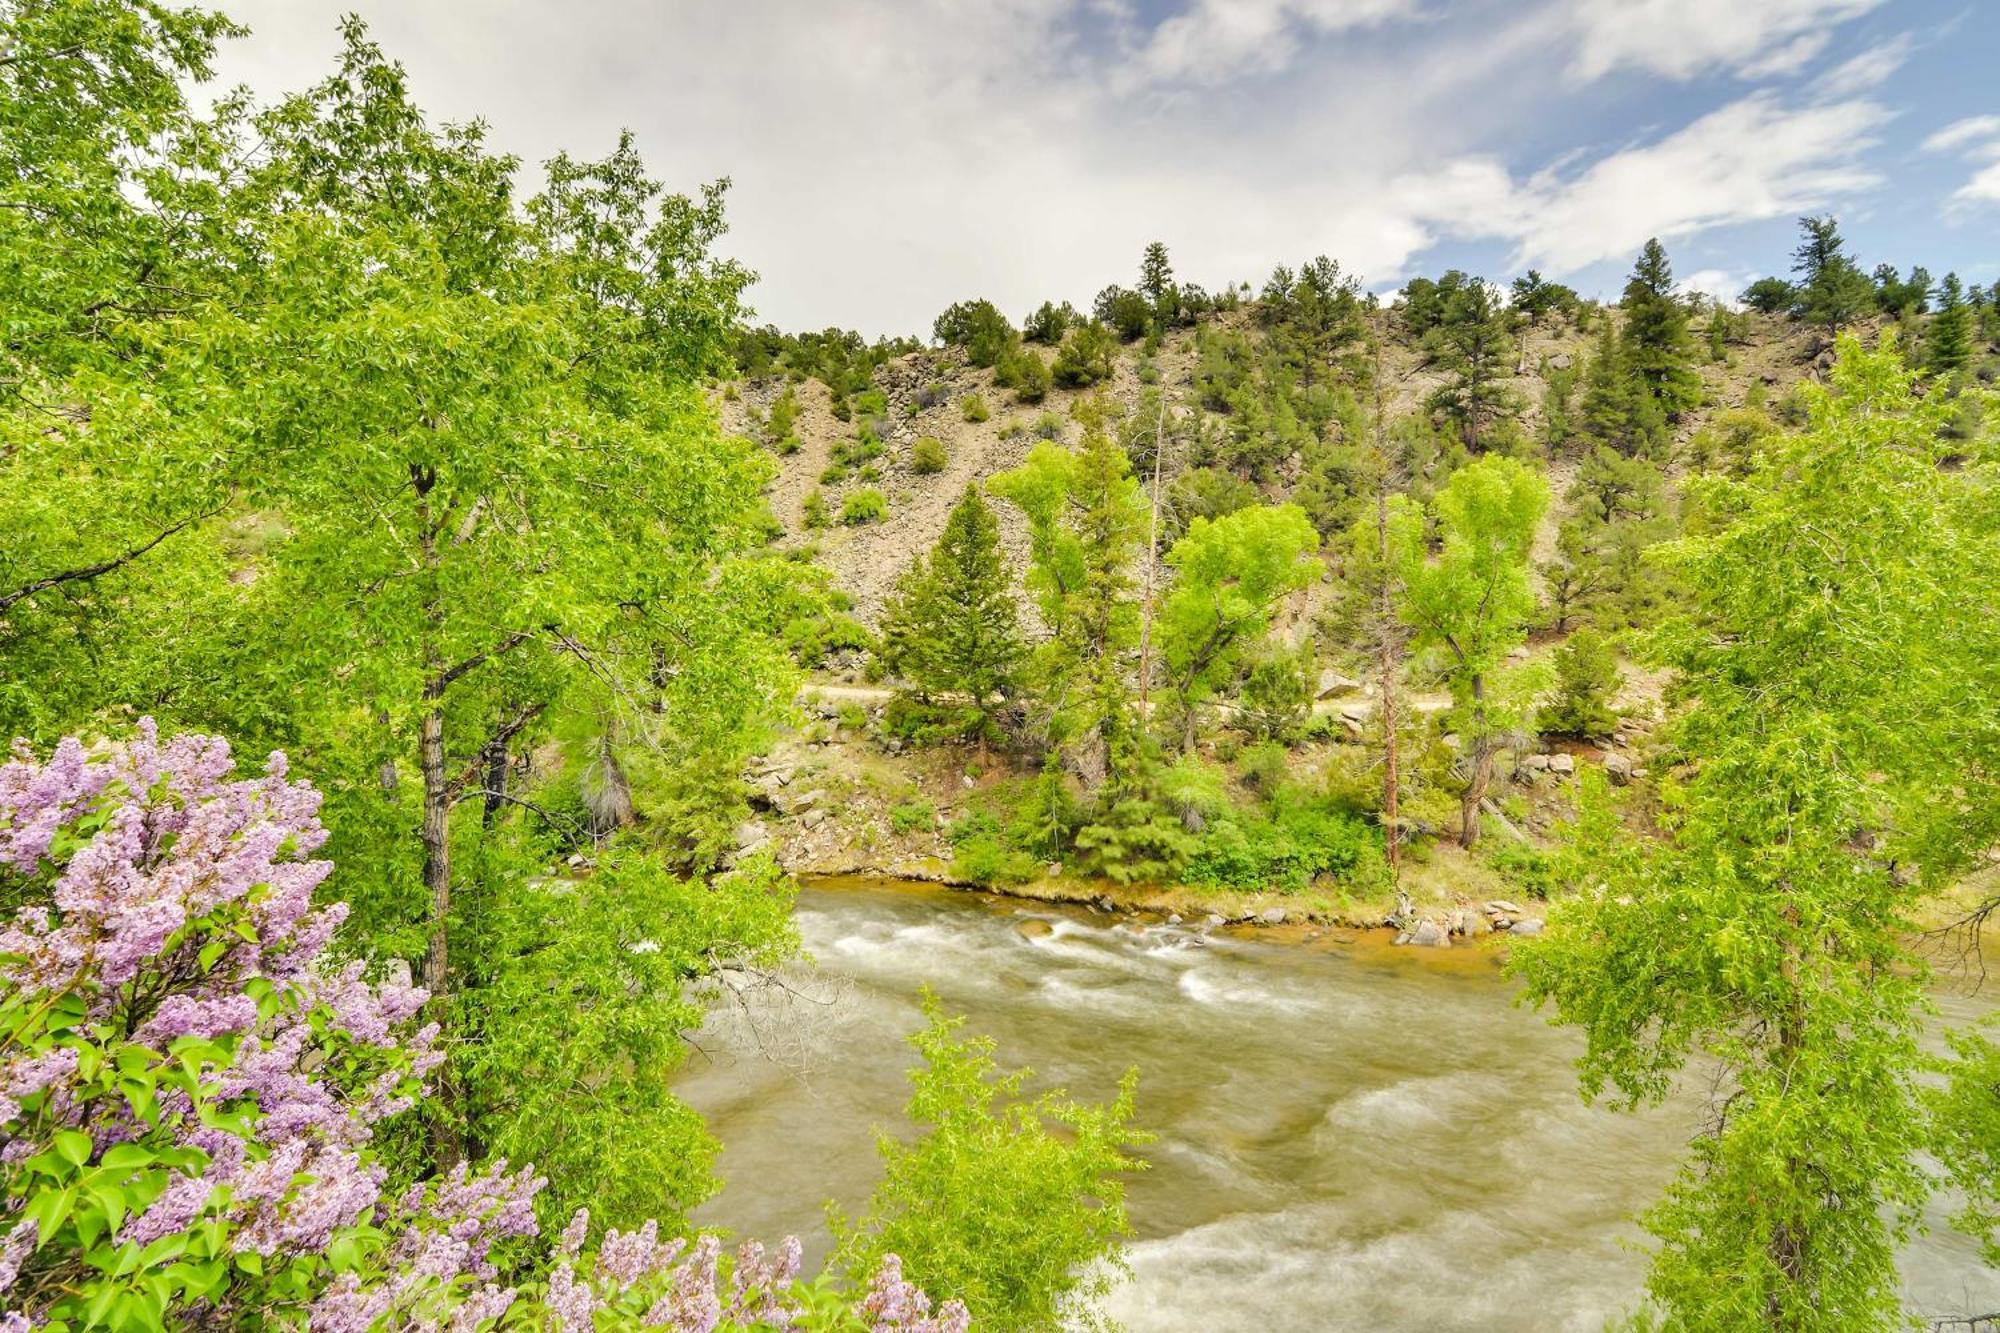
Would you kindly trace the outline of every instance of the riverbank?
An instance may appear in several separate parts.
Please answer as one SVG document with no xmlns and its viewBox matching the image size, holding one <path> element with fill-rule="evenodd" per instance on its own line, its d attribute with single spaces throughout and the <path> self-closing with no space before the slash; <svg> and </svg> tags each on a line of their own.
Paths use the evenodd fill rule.
<svg viewBox="0 0 2000 1333">
<path fill-rule="evenodd" d="M 1387 928 L 1398 906 L 1395 891 L 1382 884 L 1363 889 L 1323 882 L 1298 889 L 1244 890 L 1185 884 L 1123 884 L 1075 873 L 1062 862 L 1045 862 L 1027 877 L 978 883 L 959 873 L 948 831 L 952 822 L 1011 776 L 1003 763 L 951 748 L 904 750 L 884 747 L 867 734 L 866 723 L 832 717 L 787 736 L 747 774 L 755 814 L 736 833 L 740 852 L 769 852 L 786 871 L 803 878 L 833 881 L 864 879 L 919 882 L 957 890 L 975 890 L 1020 901 L 1070 905 L 1121 916 L 1256 928 L 1385 932 L 1385 938 L 1430 947 L 1482 945 L 1515 929 L 1538 931 L 1547 906 L 1536 895 L 1502 876 L 1485 857 L 1467 853 L 1448 841 L 1425 840 L 1406 854 L 1401 883 L 1417 913 L 1407 933 Z"/>
</svg>

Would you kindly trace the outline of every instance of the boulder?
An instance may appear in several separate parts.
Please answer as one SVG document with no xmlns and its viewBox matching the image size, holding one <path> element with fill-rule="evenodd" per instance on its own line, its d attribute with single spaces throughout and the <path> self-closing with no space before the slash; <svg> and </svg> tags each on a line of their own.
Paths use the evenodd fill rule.
<svg viewBox="0 0 2000 1333">
<path fill-rule="evenodd" d="M 1566 753 L 1559 753 L 1548 756 L 1548 768 L 1550 772 L 1559 775 L 1572 775 L 1575 771 L 1575 762 L 1574 757 Z"/>
<path fill-rule="evenodd" d="M 1413 930 L 1409 932 L 1408 943 L 1413 946 L 1422 947 L 1445 947 L 1448 942 L 1447 932 L 1439 923 L 1426 917 L 1417 923 Z"/>
<path fill-rule="evenodd" d="M 805 828 L 810 829 L 816 828 L 828 818 L 827 811 L 820 809 L 812 808 L 806 810 L 800 817 L 800 821 Z"/>
<path fill-rule="evenodd" d="M 1525 909 L 1507 900 L 1490 900 L 1484 905 L 1489 913 L 1497 913 L 1515 916 L 1521 915 Z"/>
<path fill-rule="evenodd" d="M 1340 673 L 1329 669 L 1320 672 L 1317 683 L 1317 698 L 1324 699 L 1343 694 L 1352 693 L 1361 689 L 1361 683 Z"/>
<path fill-rule="evenodd" d="M 1544 932 L 1544 921 L 1537 918 L 1524 918 L 1513 923 L 1511 933 L 1518 936 L 1537 936 Z"/>
<path fill-rule="evenodd" d="M 1265 910 L 1258 915 L 1257 919 L 1259 923 L 1266 925 L 1283 925 L 1287 918 L 1286 908 L 1280 907 L 1273 907 Z"/>
<path fill-rule="evenodd" d="M 750 851 L 762 846 L 768 842 L 770 834 L 766 826 L 759 820 L 749 820 L 737 826 L 734 835 L 737 848 L 743 851 Z"/>
<path fill-rule="evenodd" d="M 1614 786 L 1628 786 L 1633 776 L 1634 766 L 1631 759 L 1625 755 L 1614 753 L 1607 753 L 1604 757 L 1603 766 L 1607 776 Z"/>
<path fill-rule="evenodd" d="M 1546 772 L 1550 765 L 1550 756 L 1540 753 L 1532 753 L 1522 757 L 1519 765 L 1522 770 L 1532 773 Z"/>
</svg>

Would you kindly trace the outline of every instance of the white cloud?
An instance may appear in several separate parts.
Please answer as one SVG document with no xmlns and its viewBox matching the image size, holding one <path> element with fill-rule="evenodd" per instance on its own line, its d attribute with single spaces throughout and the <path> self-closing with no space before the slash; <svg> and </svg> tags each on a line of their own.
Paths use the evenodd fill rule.
<svg viewBox="0 0 2000 1333">
<path fill-rule="evenodd" d="M 1683 293 L 1697 293 L 1708 297 L 1732 310 L 1741 308 L 1740 294 L 1754 279 L 1753 274 L 1706 267 L 1693 273 L 1678 284 Z"/>
<path fill-rule="evenodd" d="M 1486 5 L 1489 19 L 1372 33 L 1396 58 L 1359 60 L 1337 43 L 1306 53 L 1308 38 L 1419 14 L 1414 0 L 1249 0 L 1246 32 L 1275 21 L 1296 47 L 1294 76 L 1243 86 L 1189 87 L 1224 66 L 1242 71 L 1247 48 L 1211 34 L 1190 47 L 1227 57 L 1198 67 L 1156 53 L 1161 80 L 1121 92 L 1115 73 L 1148 52 L 1166 25 L 1144 30 L 1124 0 L 815 0 L 741 0 L 705 6 L 602 0 L 566 12 L 546 0 L 483 0 L 475 23 L 460 0 L 230 0 L 258 35 L 225 55 L 224 74 L 270 92 L 302 86 L 330 68 L 338 11 L 360 9 L 387 50 L 408 63 L 414 94 L 438 120 L 490 116 L 494 143 L 536 164 L 560 148 L 594 156 L 629 124 L 653 171 L 678 190 L 731 175 L 729 251 L 763 275 L 750 295 L 762 318 L 791 329 L 841 324 L 872 334 L 923 330 L 949 301 L 985 295 L 1018 317 L 1045 298 L 1085 301 L 1107 281 L 1130 281 L 1144 242 L 1165 239 L 1182 277 L 1212 286 L 1325 252 L 1373 285 L 1409 274 L 1441 240 L 1501 240 L 1525 262 L 1568 273 L 1608 257 L 1626 261 L 1643 241 L 1796 210 L 1873 181 L 1853 156 L 1885 113 L 1863 101 L 1792 110 L 1764 97 L 1746 99 L 1671 134 L 1607 153 L 1575 132 L 1553 140 L 1576 0 Z M 1543 145 L 1530 173 L 1500 152 L 1526 135 Z M 1179 17 L 1200 24 L 1235 6 L 1191 0 Z"/>
<path fill-rule="evenodd" d="M 1916 46 L 1911 34 L 1904 34 L 1896 38 L 1873 46 L 1830 70 L 1814 82 L 1813 89 L 1816 94 L 1831 99 L 1848 97 L 1873 89 L 1888 80 L 1906 63 Z"/>
<path fill-rule="evenodd" d="M 1922 149 L 1931 152 L 1946 152 L 1974 145 L 1983 140 L 2000 139 L 2000 115 L 1982 115 L 1957 120 L 1923 140 Z"/>
<path fill-rule="evenodd" d="M 1956 200 L 1967 203 L 2000 203 L 2000 162 L 1996 162 L 1979 171 L 1953 195 Z"/>
<path fill-rule="evenodd" d="M 1575 0 L 1576 52 L 1571 72 L 1588 81 L 1622 68 L 1635 68 L 1683 80 L 1720 66 L 1755 78 L 1797 71 L 1824 47 L 1823 36 L 1830 27 L 1876 8 L 1883 0 Z"/>
<path fill-rule="evenodd" d="M 1243 74 L 1273 72 L 1287 67 L 1298 53 L 1302 36 L 1327 34 L 1415 16 L 1419 0 L 1195 0 L 1190 8 L 1161 22 L 1141 43 L 1132 63 L 1119 71 L 1122 86 L 1183 81 L 1209 86 Z"/>
<path fill-rule="evenodd" d="M 1534 179 L 1524 186 L 1516 261 L 1565 273 L 1633 253 L 1648 237 L 1683 238 L 1710 228 L 1789 215 L 1879 183 L 1877 175 L 1857 161 L 1891 114 L 1866 100 L 1790 108 L 1763 92 L 1730 103 L 1659 141 L 1604 157 L 1570 180 Z"/>
</svg>

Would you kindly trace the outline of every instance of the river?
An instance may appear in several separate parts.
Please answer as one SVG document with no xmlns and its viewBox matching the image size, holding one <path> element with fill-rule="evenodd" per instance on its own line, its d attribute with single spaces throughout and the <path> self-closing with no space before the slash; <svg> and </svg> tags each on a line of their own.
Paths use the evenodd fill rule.
<svg viewBox="0 0 2000 1333">
<path fill-rule="evenodd" d="M 1580 1041 L 1520 1007 L 1489 952 L 1419 955 L 1373 942 L 1218 933 L 1205 947 L 1188 947 L 1186 931 L 981 895 L 854 881 L 803 888 L 796 917 L 814 966 L 793 977 L 798 993 L 757 997 L 707 1028 L 679 1089 L 721 1138 L 724 1190 L 697 1219 L 765 1239 L 796 1233 L 824 1252 L 823 1204 L 860 1205 L 877 1178 L 876 1130 L 900 1131 L 922 986 L 999 1043 L 999 1061 L 1087 1099 L 1107 1097 L 1128 1065 L 1140 1069 L 1138 1123 L 1157 1136 L 1129 1190 L 1132 1277 L 1109 1298 L 1108 1312 L 1134 1333 L 1189 1330 L 1596 1330 L 1635 1303 L 1646 1263 L 1629 1217 L 1661 1192 L 1701 1111 L 1693 1098 L 1636 1115 L 1583 1106 L 1570 1067 Z M 1935 1313 L 2000 1310 L 2000 1281 L 1980 1264 L 1975 1245 L 1943 1226 L 1944 1202 L 1904 1261 L 1912 1306 Z M 1971 1018 L 1975 1000 L 1945 995 L 1946 1021 Z"/>
</svg>

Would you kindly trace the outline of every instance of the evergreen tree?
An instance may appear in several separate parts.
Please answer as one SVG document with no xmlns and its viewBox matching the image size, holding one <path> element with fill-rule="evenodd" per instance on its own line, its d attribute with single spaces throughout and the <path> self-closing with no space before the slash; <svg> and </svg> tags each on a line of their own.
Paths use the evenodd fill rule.
<svg viewBox="0 0 2000 1333">
<path fill-rule="evenodd" d="M 1512 409 L 1514 397 L 1499 381 L 1510 367 L 1513 348 L 1509 312 L 1499 299 L 1497 290 L 1482 280 L 1474 279 L 1450 292 L 1443 300 L 1438 322 L 1423 343 L 1432 360 L 1449 378 L 1430 396 L 1430 409 L 1457 428 L 1468 447 L 1479 448 L 1486 427 Z"/>
<path fill-rule="evenodd" d="M 1085 776 L 1118 779 L 1136 768 L 1138 738 L 1123 672 L 1125 655 L 1137 641 L 1140 611 L 1133 596 L 1133 566 L 1145 542 L 1148 509 L 1138 481 L 1130 475 L 1129 459 L 1106 429 L 1101 410 L 1089 410 L 1083 442 L 1074 450 L 1048 440 L 1036 444 L 1020 467 L 994 475 L 988 489 L 1020 508 L 1029 523 L 1032 562 L 1027 581 L 1048 636 L 1033 655 L 1031 679 L 1043 704 L 1053 745 L 1068 749 Z"/>
<path fill-rule="evenodd" d="M 1938 308 L 1929 325 L 1928 344 L 1929 364 L 1937 371 L 1949 373 L 1965 365 L 1972 355 L 1973 311 L 1963 298 L 1961 282 L 1956 273 L 1948 273 L 1938 288 Z"/>
<path fill-rule="evenodd" d="M 1794 270 L 1799 276 L 1793 309 L 1795 314 L 1808 322 L 1825 326 L 1830 335 L 1837 333 L 1840 327 L 1857 319 L 1874 305 L 1874 285 L 1847 254 L 1834 217 L 1801 217 L 1801 240 L 1794 252 Z"/>
<path fill-rule="evenodd" d="M 883 615 L 884 664 L 911 683 L 925 699 L 960 692 L 969 698 L 981 734 L 992 728 L 994 710 L 1013 688 L 1023 654 L 1008 568 L 999 545 L 998 522 L 975 486 L 967 487 L 929 556 L 910 563 Z"/>
<path fill-rule="evenodd" d="M 1625 364 L 1638 378 L 1664 420 L 1673 421 L 1700 402 L 1701 382 L 1692 365 L 1693 354 L 1687 307 L 1675 294 L 1671 267 L 1663 248 L 1656 239 L 1646 242 L 1624 291 L 1621 305 L 1626 315 L 1622 331 Z"/>
<path fill-rule="evenodd" d="M 1166 247 L 1163 242 L 1153 241 L 1147 245 L 1143 254 L 1138 291 L 1151 307 L 1154 330 L 1164 330 L 1179 319 L 1179 295 Z"/>
<path fill-rule="evenodd" d="M 1629 345 L 1607 317 L 1599 334 L 1598 345 L 1585 372 L 1581 430 L 1585 437 L 1629 456 L 1659 452 L 1666 440 L 1666 422 L 1658 402 L 1648 390 L 1648 386 L 1632 364 Z"/>
<path fill-rule="evenodd" d="M 1539 326 L 1543 319 L 1553 313 L 1573 314 L 1579 303 L 1578 295 L 1571 287 L 1544 279 L 1538 270 L 1531 269 L 1513 281 L 1510 293 L 1511 307 L 1526 318 L 1531 328 Z"/>
</svg>

